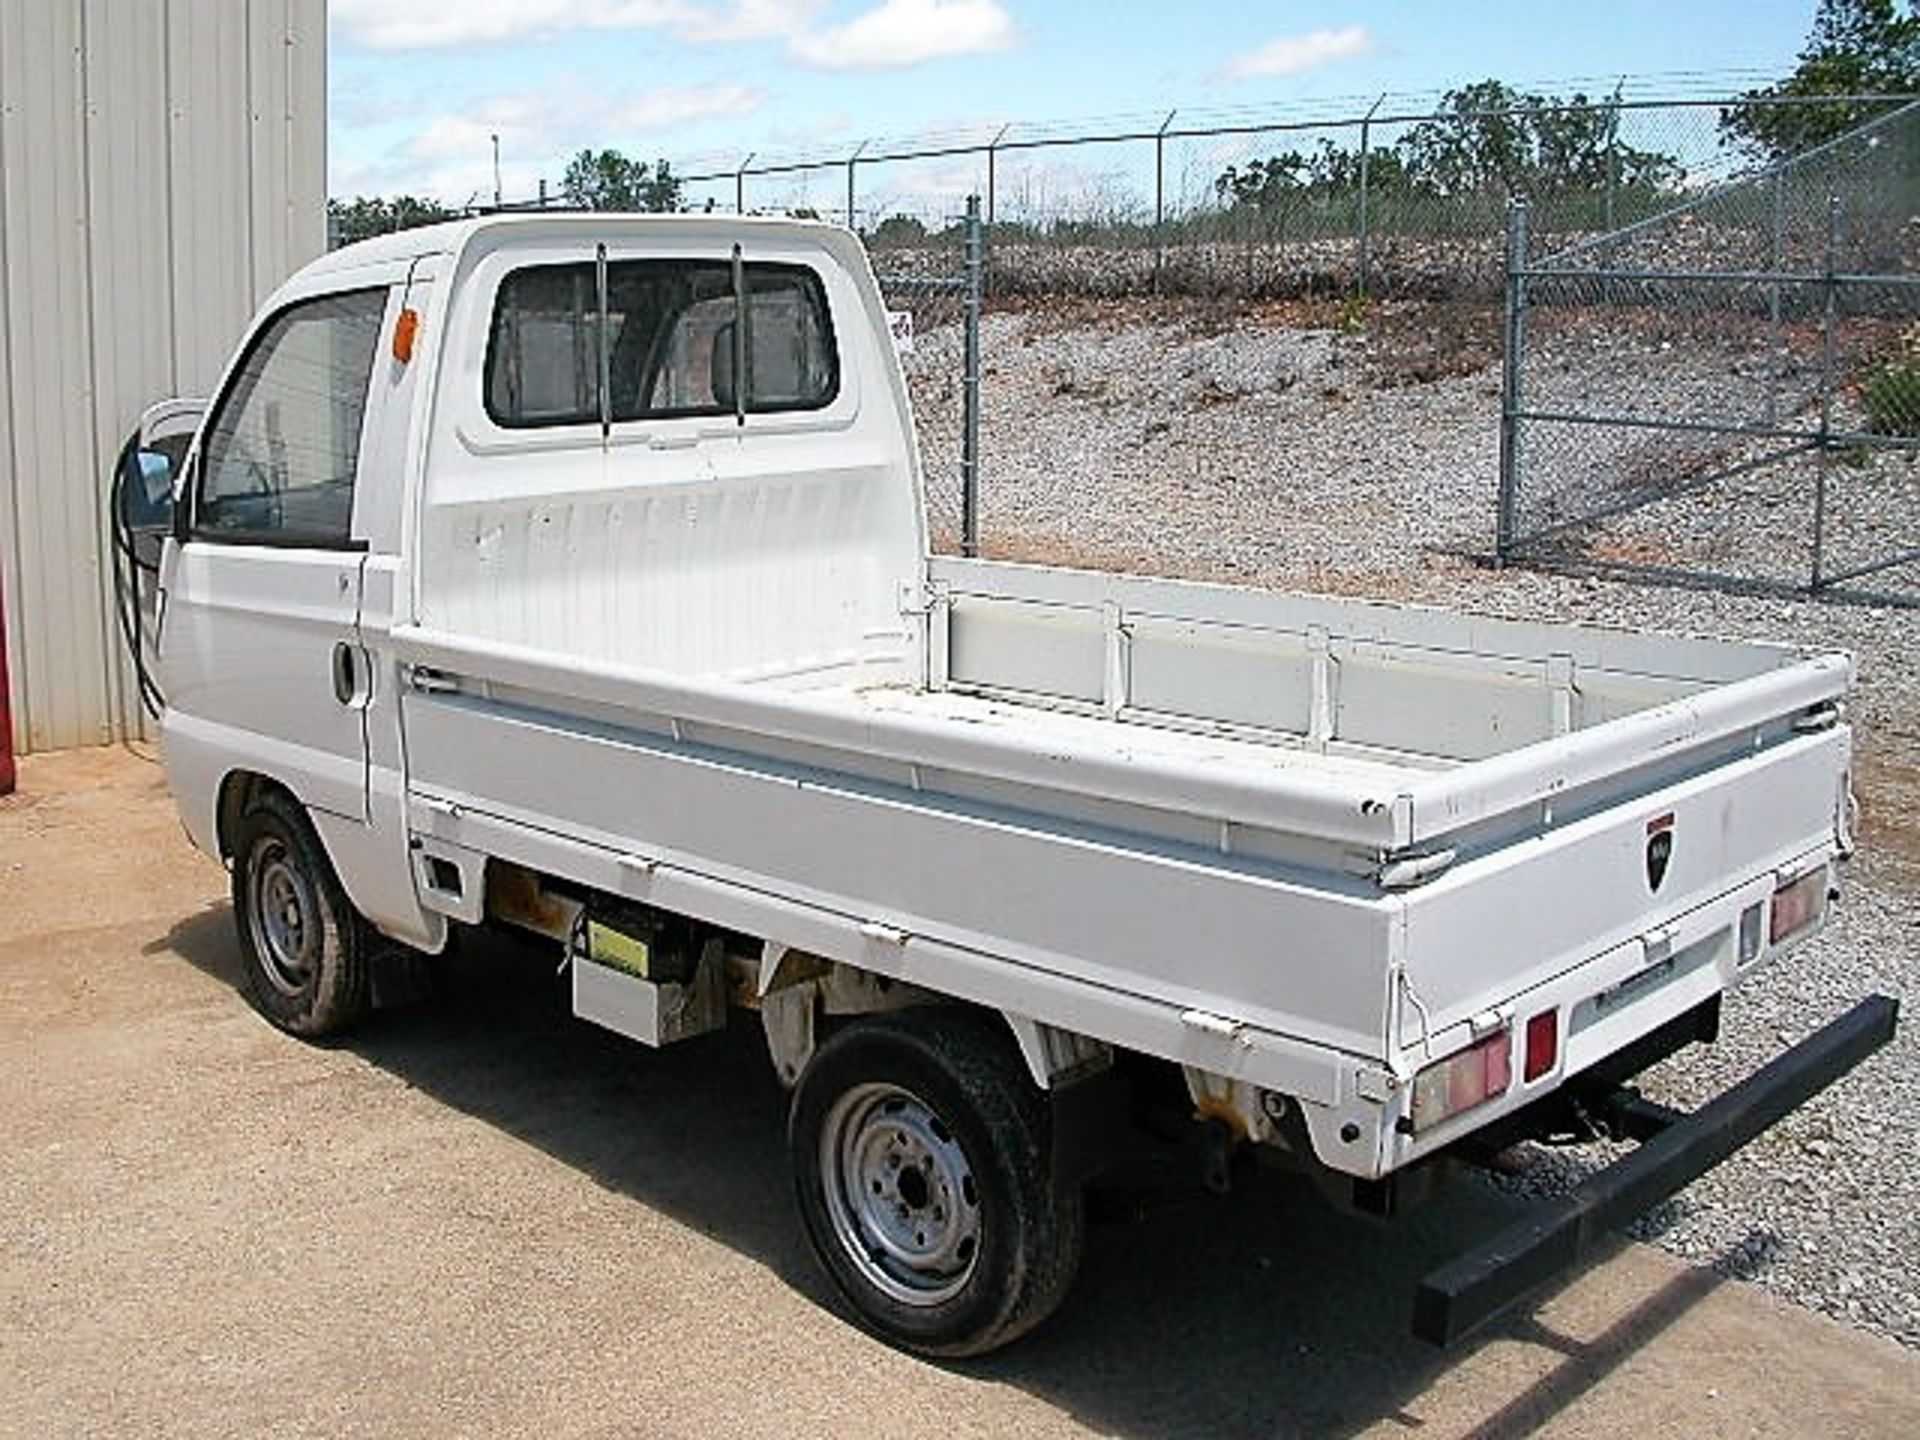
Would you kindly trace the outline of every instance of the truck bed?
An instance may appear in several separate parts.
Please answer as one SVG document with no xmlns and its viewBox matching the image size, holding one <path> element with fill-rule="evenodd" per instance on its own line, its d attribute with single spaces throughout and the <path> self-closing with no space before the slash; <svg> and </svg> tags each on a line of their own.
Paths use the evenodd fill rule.
<svg viewBox="0 0 1920 1440">
<path fill-rule="evenodd" d="M 413 827 L 449 853 L 497 856 L 1118 1044 L 1240 1076 L 1334 1107 L 1344 1098 L 1331 1053 L 1392 1065 L 1406 1044 L 1448 1038 L 1488 1001 L 1620 958 L 1640 934 L 1671 923 L 1718 936 L 1737 916 L 1730 886 L 1768 884 L 1777 868 L 1832 849 L 1847 733 L 1831 723 L 1849 662 L 1785 649 L 1490 621 L 1443 612 L 978 563 L 934 561 L 924 624 L 930 683 L 804 688 L 685 679 L 417 629 L 395 631 L 396 652 L 435 675 L 405 697 Z M 1640 854 L 1649 815 L 1673 814 L 1683 837 L 1670 884 L 1650 901 Z M 1402 890 L 1392 868 L 1405 861 L 1434 882 Z M 1221 1017 L 1232 1042 L 1193 1024 L 1193 1016 Z"/>
<path fill-rule="evenodd" d="M 667 674 L 565 649 L 565 626 L 528 643 L 414 627 L 399 634 L 420 663 L 490 680 L 488 695 L 657 729 L 732 752 L 781 754 L 795 763 L 925 789 L 949 789 L 1044 812 L 1091 803 L 1120 828 L 1173 837 L 1194 835 L 1192 822 L 1248 827 L 1385 853 L 1431 843 L 1546 801 L 1584 806 L 1696 765 L 1843 695 L 1851 661 L 1787 647 L 1490 619 L 1447 611 L 937 557 L 929 567 L 925 608 L 902 638 L 896 666 L 743 680 Z"/>
</svg>

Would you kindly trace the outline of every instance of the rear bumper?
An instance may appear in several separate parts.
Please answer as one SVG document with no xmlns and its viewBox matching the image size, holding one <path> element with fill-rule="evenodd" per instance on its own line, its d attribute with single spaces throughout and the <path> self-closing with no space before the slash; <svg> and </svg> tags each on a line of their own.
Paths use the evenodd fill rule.
<svg viewBox="0 0 1920 1440">
<path fill-rule="evenodd" d="M 1412 1329 L 1417 1337 L 1443 1346 L 1482 1326 L 1541 1285 L 1577 1265 L 1610 1229 L 1623 1225 L 1705 1173 L 1887 1043 L 1895 1030 L 1899 1002 L 1881 994 L 1866 1000 L 1689 1115 L 1630 1100 L 1619 1111 L 1633 1137 L 1643 1141 L 1635 1152 L 1592 1176 L 1567 1195 L 1546 1203 L 1481 1245 L 1430 1272 L 1416 1290 Z"/>
</svg>

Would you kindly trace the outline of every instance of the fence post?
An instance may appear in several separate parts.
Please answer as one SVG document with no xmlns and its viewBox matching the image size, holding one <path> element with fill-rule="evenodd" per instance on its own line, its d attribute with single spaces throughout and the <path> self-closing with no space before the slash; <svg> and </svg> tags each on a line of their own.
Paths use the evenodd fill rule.
<svg viewBox="0 0 1920 1440">
<path fill-rule="evenodd" d="M 1371 254 L 1369 220 L 1370 129 L 1373 119 L 1385 97 L 1381 94 L 1361 120 L 1359 150 L 1357 239 L 1358 243 L 1358 293 L 1363 300 L 1369 295 L 1370 287 Z"/>
<path fill-rule="evenodd" d="M 1616 198 L 1619 158 L 1618 144 L 1619 108 L 1624 80 L 1624 76 L 1617 84 L 1609 104 L 1607 152 L 1604 204 L 1604 230 L 1610 234 L 1616 227 Z"/>
<path fill-rule="evenodd" d="M 997 151 L 1009 130 L 1012 122 L 1002 125 L 987 147 L 987 173 L 985 223 L 990 232 L 994 224 L 997 188 L 996 183 L 996 165 Z"/>
<path fill-rule="evenodd" d="M 1785 211 L 1784 186 L 1785 161 L 1776 161 L 1772 171 L 1771 196 L 1772 213 L 1769 269 L 1773 277 L 1769 294 L 1770 346 L 1766 419 L 1770 429 L 1778 425 L 1778 394 L 1785 358 L 1783 326 L 1783 299 L 1781 275 L 1783 271 Z"/>
<path fill-rule="evenodd" d="M 1522 355 L 1528 239 L 1528 208 L 1526 200 L 1513 200 L 1509 205 L 1506 252 L 1506 305 L 1499 456 L 1499 482 L 1495 553 L 1496 564 L 1504 565 L 1511 559 L 1517 536 L 1517 506 L 1520 480 Z"/>
<path fill-rule="evenodd" d="M 1822 326 L 1822 351 L 1819 385 L 1818 457 L 1814 503 L 1809 590 L 1817 593 L 1824 585 L 1824 552 L 1829 478 L 1833 461 L 1831 434 L 1832 406 L 1836 367 L 1837 275 L 1842 203 L 1837 195 L 1828 197 L 1828 222 L 1822 275 L 1824 298 Z"/>
<path fill-rule="evenodd" d="M 744 176 L 748 166 L 754 158 L 757 152 L 748 152 L 735 172 L 736 190 L 736 214 L 745 215 L 744 198 Z"/>
<path fill-rule="evenodd" d="M 967 198 L 965 234 L 965 284 L 963 378 L 962 396 L 963 404 L 961 469 L 961 553 L 969 558 L 978 554 L 978 513 L 980 397 L 980 320 L 983 296 L 981 202 L 977 194 Z"/>
<path fill-rule="evenodd" d="M 1155 191 L 1154 256 L 1152 282 L 1152 291 L 1157 295 L 1161 288 L 1161 274 L 1164 257 L 1164 141 L 1167 130 L 1178 111 L 1170 110 L 1156 132 L 1155 139 Z"/>
<path fill-rule="evenodd" d="M 862 140 L 859 145 L 846 162 L 847 171 L 846 190 L 846 225 L 851 230 L 856 229 L 856 189 L 855 170 L 858 159 L 868 144 L 868 140 Z"/>
</svg>

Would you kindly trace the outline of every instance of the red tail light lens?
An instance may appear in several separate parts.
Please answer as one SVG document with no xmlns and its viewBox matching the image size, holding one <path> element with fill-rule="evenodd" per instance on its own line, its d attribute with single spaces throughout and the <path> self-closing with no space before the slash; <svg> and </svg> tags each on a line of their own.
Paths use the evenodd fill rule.
<svg viewBox="0 0 1920 1440">
<path fill-rule="evenodd" d="M 1511 1029 L 1507 1028 L 1419 1072 L 1415 1077 L 1412 1098 L 1412 1120 L 1416 1132 L 1426 1130 L 1448 1118 L 1504 1094 L 1511 1083 Z"/>
<path fill-rule="evenodd" d="M 1557 1059 L 1558 1025 L 1557 1010 L 1546 1010 L 1531 1017 L 1526 1025 L 1523 1076 L 1525 1081 L 1532 1082 L 1549 1073 L 1555 1066 Z"/>
<path fill-rule="evenodd" d="M 1778 945 L 1812 928 L 1823 917 L 1827 887 L 1827 875 L 1825 867 L 1818 867 L 1777 888 L 1772 901 L 1770 929 L 1770 944 Z"/>
</svg>

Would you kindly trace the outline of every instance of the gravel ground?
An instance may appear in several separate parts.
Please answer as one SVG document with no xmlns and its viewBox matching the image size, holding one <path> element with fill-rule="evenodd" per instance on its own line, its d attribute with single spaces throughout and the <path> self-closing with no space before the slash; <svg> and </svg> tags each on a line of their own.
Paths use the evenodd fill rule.
<svg viewBox="0 0 1920 1440">
<path fill-rule="evenodd" d="M 1224 329 L 1204 315 L 1083 308 L 1071 313 L 993 314 L 984 326 L 983 548 L 987 554 L 1443 604 L 1487 612 L 1844 647 L 1855 653 L 1862 841 L 1837 918 L 1824 935 L 1729 998 L 1721 1042 L 1674 1058 L 1648 1077 L 1650 1094 L 1684 1105 L 1715 1092 L 1872 990 L 1908 997 L 1920 972 L 1920 845 L 1907 819 L 1920 795 L 1920 686 L 1908 659 L 1919 613 L 1898 608 L 1774 599 L 1486 568 L 1470 558 L 1490 549 L 1497 470 L 1498 367 L 1471 345 L 1449 347 L 1416 310 L 1377 312 L 1364 330 L 1343 331 L 1314 314 L 1272 307 Z M 1674 1254 L 1756 1282 L 1799 1303 L 1920 1348 L 1920 1030 L 1910 1018 L 1887 1051 L 1642 1222 L 1640 1234 Z M 942 331 L 921 339 L 915 397 L 925 439 L 940 444 L 953 407 Z M 1551 1190 L 1609 1156 L 1539 1150 L 1507 1185 Z M 1696 504 L 1668 517 L 1664 542 L 1682 549 L 1726 520 Z M 1410 367 L 1433 377 L 1407 384 L 1406 353 L 1424 349 L 1451 363 Z M 1877 518 L 1911 527 L 1911 510 Z"/>
</svg>

